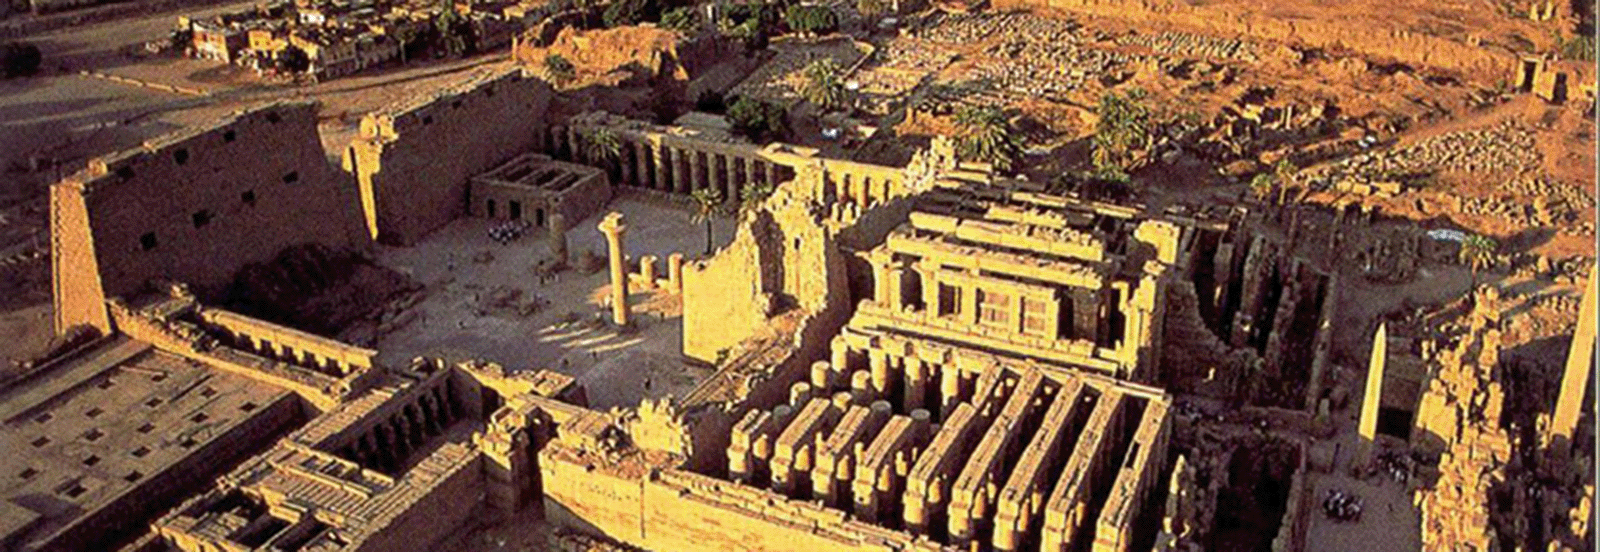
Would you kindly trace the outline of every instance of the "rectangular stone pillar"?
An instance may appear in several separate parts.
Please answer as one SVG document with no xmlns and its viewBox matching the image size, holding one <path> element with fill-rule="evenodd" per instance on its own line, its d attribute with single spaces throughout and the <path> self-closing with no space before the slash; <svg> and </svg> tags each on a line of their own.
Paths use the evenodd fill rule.
<svg viewBox="0 0 1600 552">
<path fill-rule="evenodd" d="M 1584 400 L 1595 368 L 1596 336 L 1597 299 L 1597 278 L 1600 274 L 1600 265 L 1593 267 L 1583 292 L 1576 329 L 1568 353 L 1555 410 L 1553 414 L 1547 444 L 1563 457 L 1571 445 L 1573 436 L 1583 408 L 1586 404 Z"/>
<path fill-rule="evenodd" d="M 1358 427 L 1359 441 L 1354 466 L 1364 466 L 1369 462 L 1376 434 L 1377 421 L 1382 398 L 1382 390 L 1386 360 L 1386 350 L 1387 340 L 1385 323 L 1380 323 L 1374 337 Z"/>
</svg>

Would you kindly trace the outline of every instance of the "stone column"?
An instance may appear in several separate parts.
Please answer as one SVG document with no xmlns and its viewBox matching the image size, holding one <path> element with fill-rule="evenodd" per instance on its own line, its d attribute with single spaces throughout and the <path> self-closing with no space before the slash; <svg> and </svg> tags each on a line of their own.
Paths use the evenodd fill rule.
<svg viewBox="0 0 1600 552">
<path fill-rule="evenodd" d="M 719 154 L 709 152 L 705 154 L 708 179 L 708 185 L 720 192 L 724 200 L 733 200 L 726 173 L 727 164 L 725 158 Z"/>
<path fill-rule="evenodd" d="M 668 286 L 671 293 L 681 294 L 683 291 L 682 280 L 684 257 L 682 253 L 673 253 L 668 256 L 667 269 L 668 267 Z"/>
<path fill-rule="evenodd" d="M 629 141 L 627 147 L 632 151 L 636 177 L 638 186 L 648 188 L 650 183 L 651 168 L 646 160 L 647 156 L 647 149 L 644 144 L 639 142 Z"/>
<path fill-rule="evenodd" d="M 1364 466 L 1369 462 L 1376 434 L 1377 419 L 1382 396 L 1382 388 L 1386 359 L 1386 325 L 1380 322 L 1374 338 L 1367 379 L 1358 426 L 1359 440 L 1357 452 L 1353 466 Z"/>
<path fill-rule="evenodd" d="M 1597 302 L 1597 278 L 1600 274 L 1600 265 L 1591 268 L 1591 272 L 1581 300 L 1578 324 L 1570 346 L 1555 410 L 1549 430 L 1547 444 L 1563 457 L 1569 448 L 1584 405 L 1584 399 L 1593 373 L 1596 348 L 1596 330 Z"/>
<path fill-rule="evenodd" d="M 905 386 L 903 400 L 904 411 L 908 412 L 923 408 L 926 394 L 928 375 L 928 366 L 918 357 L 906 357 L 904 361 L 904 370 Z"/>
<path fill-rule="evenodd" d="M 939 416 L 941 421 L 948 418 L 960 402 L 961 394 L 961 372 L 953 362 L 940 367 L 940 393 L 941 403 L 939 411 Z"/>
<path fill-rule="evenodd" d="M 864 209 L 870 205 L 871 200 L 870 179 L 863 176 L 857 183 L 856 190 L 858 194 L 858 198 L 857 202 L 859 206 Z"/>
<path fill-rule="evenodd" d="M 582 139 L 577 126 L 568 126 L 567 129 L 568 138 L 572 160 L 586 163 L 587 159 L 582 143 Z"/>
<path fill-rule="evenodd" d="M 775 188 L 778 184 L 777 167 L 776 163 L 767 162 L 765 168 L 767 183 Z"/>
<path fill-rule="evenodd" d="M 617 185 L 636 186 L 637 182 L 634 171 L 635 163 L 633 157 L 633 149 L 629 142 L 621 142 L 616 160 L 621 178 Z"/>
<path fill-rule="evenodd" d="M 610 263 L 612 316 L 614 323 L 620 326 L 628 325 L 629 320 L 629 311 L 627 303 L 628 282 L 625 269 L 622 239 L 626 229 L 623 214 L 613 211 L 606 216 L 598 225 L 599 229 L 605 236 L 607 240 Z"/>
<path fill-rule="evenodd" d="M 848 374 L 852 371 L 849 365 L 849 348 L 846 339 L 841 335 L 837 335 L 830 341 L 831 353 L 831 365 L 834 370 L 843 374 Z"/>
<path fill-rule="evenodd" d="M 557 213 L 552 213 L 548 219 L 549 223 L 549 248 L 555 263 L 559 266 L 564 266 L 568 261 L 568 253 L 567 228 L 564 215 Z"/>
<path fill-rule="evenodd" d="M 890 359 L 888 354 L 881 350 L 870 350 L 869 355 L 869 364 L 872 389 L 876 397 L 882 398 L 886 396 L 890 385 Z"/>
<path fill-rule="evenodd" d="M 688 176 L 685 171 L 686 162 L 683 158 L 683 154 L 682 150 L 676 148 L 672 148 L 668 151 L 670 158 L 670 185 L 667 189 L 673 192 L 682 193 L 688 193 Z"/>
<path fill-rule="evenodd" d="M 816 361 L 811 364 L 809 381 L 812 386 L 818 393 L 825 394 L 832 389 L 833 385 L 832 378 L 832 369 L 828 361 Z"/>
<path fill-rule="evenodd" d="M 658 143 L 653 143 L 648 146 L 650 150 L 655 178 L 650 188 L 663 191 L 671 191 L 671 186 L 668 171 L 668 162 L 666 150 Z"/>
<path fill-rule="evenodd" d="M 648 290 L 654 290 L 656 287 L 656 282 L 655 265 L 657 257 L 653 255 L 646 255 L 641 257 L 640 262 L 640 273 L 643 289 Z"/>
</svg>

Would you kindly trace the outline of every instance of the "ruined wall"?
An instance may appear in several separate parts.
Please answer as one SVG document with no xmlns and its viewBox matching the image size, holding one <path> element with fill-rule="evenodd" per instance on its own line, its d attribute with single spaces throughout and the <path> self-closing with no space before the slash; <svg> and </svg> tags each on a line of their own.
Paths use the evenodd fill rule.
<svg viewBox="0 0 1600 552">
<path fill-rule="evenodd" d="M 707 550 L 773 551 L 804 550 L 812 552 L 845 551 L 935 551 L 939 545 L 901 533 L 849 520 L 844 512 L 801 501 L 792 501 L 778 494 L 673 469 L 646 472 L 641 465 L 637 474 L 593 467 L 600 459 L 574 456 L 572 450 L 557 446 L 541 452 L 539 461 L 545 488 L 545 513 L 555 523 L 602 535 L 640 548 L 662 552 L 697 552 Z"/>
<path fill-rule="evenodd" d="M 247 264 L 268 261 L 283 248 L 307 242 L 342 248 L 364 246 L 356 198 L 348 179 L 328 165 L 316 129 L 315 103 L 277 103 L 230 115 L 222 121 L 149 141 L 142 146 L 92 160 L 87 169 L 55 185 L 51 192 L 53 273 L 57 332 L 78 323 L 109 329 L 103 299 L 135 291 L 152 277 L 187 283 L 201 297 L 215 297 L 224 292 L 236 271 Z"/>
<path fill-rule="evenodd" d="M 523 75 L 520 69 L 510 69 L 482 75 L 429 97 L 413 99 L 362 119 L 360 134 L 344 153 L 343 168 L 356 176 L 370 237 L 388 243 L 409 244 L 466 212 L 469 178 L 498 166 L 515 156 L 538 148 L 546 126 L 545 115 L 553 91 L 541 80 Z"/>
<path fill-rule="evenodd" d="M 792 307 L 814 312 L 848 300 L 848 280 L 845 273 L 845 260 L 836 243 L 834 231 L 823 224 L 820 216 L 814 213 L 806 196 L 796 192 L 796 185 L 782 186 L 761 209 L 744 218 L 732 243 L 711 258 L 684 267 L 684 353 L 694 358 L 715 362 L 721 351 L 728 350 L 768 327 L 770 317 Z"/>
</svg>

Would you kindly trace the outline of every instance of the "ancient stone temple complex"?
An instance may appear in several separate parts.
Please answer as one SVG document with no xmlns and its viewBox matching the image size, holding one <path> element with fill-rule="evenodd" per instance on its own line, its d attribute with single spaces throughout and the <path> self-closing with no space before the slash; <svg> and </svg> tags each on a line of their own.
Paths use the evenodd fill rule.
<svg viewBox="0 0 1600 552">
<path fill-rule="evenodd" d="M 974 159 L 972 143 L 953 131 L 885 146 L 877 137 L 976 117 L 939 104 L 1006 95 L 1053 102 L 1051 89 L 1015 84 L 1025 66 L 981 67 L 1006 92 L 950 89 L 918 96 L 893 126 L 860 121 L 958 57 L 908 60 L 903 40 L 955 45 L 1015 26 L 1023 36 L 990 52 L 1080 48 L 1076 26 L 1013 15 L 975 17 L 957 2 L 903 23 L 845 23 L 896 36 L 881 49 L 842 38 L 797 38 L 777 47 L 682 42 L 672 53 L 617 48 L 619 67 L 570 75 L 543 50 L 603 40 L 542 27 L 517 39 L 518 63 L 450 66 L 472 76 L 341 121 L 316 101 L 266 101 L 91 160 L 48 187 L 51 349 L 0 385 L 0 551 L 241 552 L 456 550 L 915 552 L 1131 552 L 1369 550 L 1592 550 L 1596 277 L 1592 260 L 1570 271 L 1546 261 L 1496 281 L 1497 250 L 1455 230 L 1399 226 L 1392 213 L 1422 211 L 1434 225 L 1442 199 L 1391 201 L 1421 169 L 1374 159 L 1295 172 L 1321 153 L 1286 148 L 1243 155 L 1240 142 L 1294 133 L 1295 108 L 1242 102 L 1215 123 L 1216 141 L 1174 119 L 1153 126 L 1145 155 L 1177 182 L 1141 191 L 1128 174 L 1008 148 L 1062 176 L 1030 179 L 1023 168 Z M 743 104 L 718 89 L 773 103 L 771 90 L 722 82 L 694 52 L 741 56 L 745 74 L 831 55 L 848 48 L 849 100 L 786 124 L 804 140 L 753 139 Z M 1169 34 L 1124 34 L 1119 51 L 1053 65 L 1051 76 L 1105 91 L 1129 78 L 1189 78 L 1224 66 L 1175 65 L 1152 53 L 1201 48 L 1209 60 L 1322 59 L 1322 48 L 1285 52 Z M 1528 65 L 1522 88 L 1548 101 L 1565 92 L 1568 64 Z M 1359 154 L 1379 140 L 1330 121 L 1312 132 Z M 474 41 L 523 16 L 465 10 Z M 1419 53 L 1339 68 L 1360 73 L 1409 72 Z M 1207 189 L 1186 156 L 1199 152 L 1231 160 L 1206 173 L 1228 183 Z M 697 112 L 639 116 L 650 98 L 697 104 Z M 1466 53 L 1445 63 L 1457 69 L 1511 69 Z M 1174 89 L 1199 96 L 1233 84 L 1230 76 Z M 1042 133 L 1076 116 L 1028 118 L 1028 132 Z M 716 22 L 745 5 L 684 12 Z M 1169 20 L 1211 8 L 1148 7 Z M 1391 284 L 1425 300 L 1373 298 Z M 1359 34 L 1349 44 L 1371 49 L 1382 37 Z M 1104 148 L 1087 137 L 1054 148 Z M 1527 208 L 1547 216 L 1565 202 Z M 1362 182 L 1343 172 L 1380 171 Z M 247 42 L 270 42 L 263 26 Z"/>
</svg>

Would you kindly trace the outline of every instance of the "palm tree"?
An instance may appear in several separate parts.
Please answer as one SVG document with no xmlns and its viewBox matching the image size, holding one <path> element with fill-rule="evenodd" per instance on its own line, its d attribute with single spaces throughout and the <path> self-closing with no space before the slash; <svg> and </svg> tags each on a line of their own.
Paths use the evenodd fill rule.
<svg viewBox="0 0 1600 552">
<path fill-rule="evenodd" d="M 1489 267 L 1495 264 L 1495 256 L 1498 246 L 1496 241 L 1488 237 L 1478 234 L 1469 234 L 1462 241 L 1458 255 L 1460 262 L 1469 266 L 1475 275 L 1480 269 Z"/>
<path fill-rule="evenodd" d="M 767 183 L 758 183 L 752 182 L 740 189 L 741 210 L 746 210 L 754 208 L 771 195 L 774 190 L 774 186 Z"/>
<path fill-rule="evenodd" d="M 548 54 L 544 60 L 546 73 L 552 83 L 558 86 L 563 86 L 572 81 L 575 77 L 575 67 L 564 57 L 558 54 Z"/>
<path fill-rule="evenodd" d="M 1252 178 L 1249 184 L 1250 189 L 1258 200 L 1265 199 L 1272 191 L 1278 180 L 1274 174 L 1268 173 L 1259 173 Z"/>
<path fill-rule="evenodd" d="M 583 147 L 583 154 L 587 161 L 598 164 L 603 165 L 609 173 L 616 173 L 616 163 L 621 155 L 621 142 L 619 137 L 612 129 L 604 127 L 595 127 L 590 129 L 585 133 Z"/>
<path fill-rule="evenodd" d="M 958 154 L 963 158 L 988 163 L 1004 173 L 1010 171 L 1023 149 L 1005 113 L 999 107 L 964 105 L 956 112 L 955 120 L 960 132 L 957 142 Z"/>
<path fill-rule="evenodd" d="M 842 107 L 846 101 L 844 84 L 842 80 L 843 70 L 834 58 L 821 58 L 810 63 L 803 70 L 802 74 L 804 78 L 800 92 L 806 100 L 826 110 Z"/>
<path fill-rule="evenodd" d="M 712 222 L 715 216 L 720 215 L 724 209 L 723 199 L 720 190 L 713 188 L 702 188 L 692 192 L 690 196 L 695 205 L 696 209 L 692 216 L 691 221 L 695 223 L 704 222 L 706 230 L 706 244 L 705 253 L 709 255 L 713 249 L 713 233 Z"/>
</svg>

